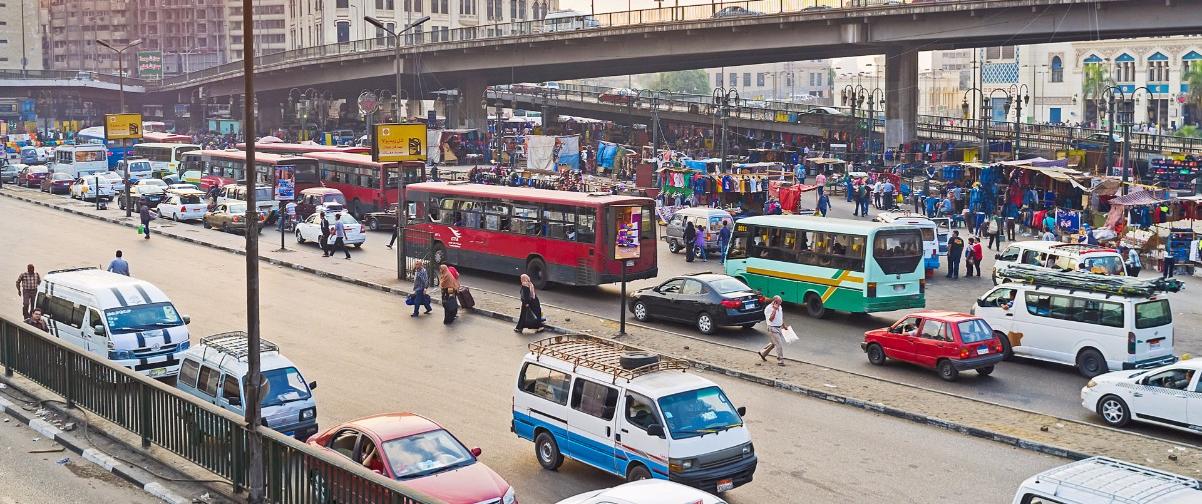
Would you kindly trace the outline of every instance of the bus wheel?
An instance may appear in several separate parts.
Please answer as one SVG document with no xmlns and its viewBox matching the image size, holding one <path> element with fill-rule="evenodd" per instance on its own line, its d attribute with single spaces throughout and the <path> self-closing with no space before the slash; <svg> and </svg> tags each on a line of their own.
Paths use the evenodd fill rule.
<svg viewBox="0 0 1202 504">
<path fill-rule="evenodd" d="M 805 297 L 805 306 L 808 315 L 813 318 L 824 318 L 827 312 L 820 297 L 817 294 L 811 293 Z"/>
<path fill-rule="evenodd" d="M 530 278 L 536 289 L 544 289 L 548 281 L 546 265 L 543 259 L 536 257 L 529 260 L 526 267 L 526 273 Z"/>
<path fill-rule="evenodd" d="M 1010 360 L 1013 356 L 1012 345 L 1008 336 L 1000 331 L 994 331 L 994 336 L 998 338 L 1002 347 L 1003 359 L 1006 360 Z"/>
<path fill-rule="evenodd" d="M 444 246 L 440 243 L 435 243 L 432 249 L 431 258 L 433 263 L 436 267 L 441 265 L 446 262 L 446 251 Z"/>
</svg>

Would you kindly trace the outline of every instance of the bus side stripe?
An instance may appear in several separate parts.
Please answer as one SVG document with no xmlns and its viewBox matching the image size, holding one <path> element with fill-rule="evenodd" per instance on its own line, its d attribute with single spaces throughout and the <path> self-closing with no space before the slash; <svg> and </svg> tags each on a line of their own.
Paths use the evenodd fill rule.
<svg viewBox="0 0 1202 504">
<path fill-rule="evenodd" d="M 757 268 L 747 267 L 748 273 L 778 278 L 801 281 L 820 285 L 840 287 L 842 282 L 853 283 L 863 283 L 863 277 L 855 277 L 851 276 L 849 271 L 843 270 L 833 278 L 826 278 L 790 273 L 781 272 Z"/>
</svg>

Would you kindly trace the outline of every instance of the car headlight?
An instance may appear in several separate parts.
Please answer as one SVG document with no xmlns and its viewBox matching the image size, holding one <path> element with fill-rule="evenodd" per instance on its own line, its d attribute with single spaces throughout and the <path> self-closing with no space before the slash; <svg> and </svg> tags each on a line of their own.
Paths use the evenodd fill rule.
<svg viewBox="0 0 1202 504">
<path fill-rule="evenodd" d="M 516 501 L 516 495 L 513 487 L 511 485 L 505 493 L 502 499 L 502 504 L 514 504 Z"/>
<path fill-rule="evenodd" d="M 689 470 L 693 468 L 696 459 L 681 459 L 671 458 L 669 465 L 669 470 L 672 472 L 681 472 Z"/>
<path fill-rule="evenodd" d="M 1087 382 L 1086 387 L 1089 388 L 1093 388 L 1099 384 L 1096 381 L 1091 379 Z"/>
<path fill-rule="evenodd" d="M 752 443 L 748 443 L 742 447 L 742 454 L 745 456 L 749 455 L 754 453 L 754 447 Z"/>
<path fill-rule="evenodd" d="M 129 360 L 134 358 L 133 351 L 127 350 L 110 350 L 108 353 L 108 358 L 111 360 Z"/>
<path fill-rule="evenodd" d="M 309 420 L 315 418 L 315 408 L 307 408 L 300 411 L 300 420 Z"/>
<path fill-rule="evenodd" d="M 190 341 L 184 341 L 182 344 L 181 342 L 177 348 L 177 351 L 184 351 L 190 348 Z"/>
</svg>

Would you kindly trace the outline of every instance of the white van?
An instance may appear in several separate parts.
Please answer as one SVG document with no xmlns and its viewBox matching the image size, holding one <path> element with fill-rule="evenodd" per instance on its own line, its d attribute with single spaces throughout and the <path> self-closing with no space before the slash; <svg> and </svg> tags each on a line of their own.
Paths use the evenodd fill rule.
<svg viewBox="0 0 1202 504">
<path fill-rule="evenodd" d="M 125 158 L 117 163 L 116 172 L 124 176 L 127 166 L 130 180 L 135 181 L 151 178 L 153 173 L 153 165 L 149 160 L 141 158 Z"/>
<path fill-rule="evenodd" d="M 57 147 L 54 152 L 52 171 L 56 173 L 66 173 L 76 178 L 82 175 L 108 171 L 108 155 L 107 148 L 100 144 L 82 144 L 80 145 L 65 145 Z"/>
<path fill-rule="evenodd" d="M 187 316 L 180 314 L 167 296 L 150 282 L 93 268 L 80 268 L 47 272 L 38 288 L 36 304 L 42 309 L 50 334 L 91 353 L 107 357 L 114 363 L 155 378 L 164 378 L 178 373 L 180 356 L 190 345 Z"/>
<path fill-rule="evenodd" d="M 735 407 L 720 388 L 710 380 L 683 371 L 691 366 L 686 362 L 656 355 L 598 338 L 586 336 L 556 336 L 532 343 L 519 369 L 513 400 L 512 432 L 535 443 L 536 459 L 547 470 L 557 470 L 565 456 L 631 481 L 654 478 L 669 480 L 719 494 L 751 481 L 758 461 L 744 420 L 745 408 Z"/>
<path fill-rule="evenodd" d="M 914 225 L 920 229 L 923 242 L 923 247 L 925 266 L 926 270 L 934 270 L 939 268 L 940 242 L 938 236 L 939 229 L 937 224 L 929 218 L 916 214 L 893 212 L 882 212 L 872 220 L 885 223 Z"/>
<path fill-rule="evenodd" d="M 572 31 L 576 30 L 597 28 L 600 27 L 599 21 L 591 15 L 585 14 L 572 10 L 551 11 L 543 18 L 543 32 L 550 32 Z"/>
<path fill-rule="evenodd" d="M 1202 481 L 1106 457 L 1092 457 L 1048 470 L 1031 477 L 1020 485 L 1011 504 L 1196 504 L 1202 502 Z"/>
<path fill-rule="evenodd" d="M 984 319 L 1000 336 L 1006 354 L 1076 366 L 1081 375 L 1091 377 L 1113 370 L 1144 369 L 1173 363 L 1174 330 L 1170 302 L 1160 294 L 1119 294 L 1103 288 L 1103 284 L 1089 285 L 1093 275 L 1081 273 L 1063 273 L 1050 271 L 1038 284 L 1006 282 L 993 288 L 978 300 L 971 313 Z M 1132 279 L 1123 281 L 1134 288 L 1151 283 Z M 1055 281 L 1060 277 L 1077 277 L 1078 281 L 1070 283 Z"/>
<path fill-rule="evenodd" d="M 247 359 L 249 348 L 246 332 L 236 331 L 201 338 L 198 345 L 184 352 L 176 386 L 189 394 L 241 416 L 244 412 L 244 379 L 248 372 Z M 269 428 L 303 441 L 318 431 L 315 402 L 311 391 L 317 387 L 317 382 L 307 382 L 294 364 L 281 354 L 276 344 L 260 339 L 260 360 L 261 372 L 267 386 L 263 388 L 265 396 L 261 398 L 262 417 Z"/>
<path fill-rule="evenodd" d="M 718 235 L 725 222 L 733 235 L 734 225 L 733 219 L 729 213 L 723 210 L 709 207 L 689 207 L 678 211 L 669 219 L 665 234 L 662 239 L 666 241 L 670 252 L 676 253 L 693 244 L 684 244 L 684 233 L 687 223 L 691 222 L 706 233 L 706 251 L 719 252 Z"/>
<path fill-rule="evenodd" d="M 1003 267 L 1013 264 L 1024 264 L 1068 271 L 1083 271 L 1097 274 L 1115 276 L 1126 276 L 1123 258 L 1117 250 L 1096 245 L 1054 242 L 1050 241 L 1023 241 L 1013 243 L 1000 253 L 995 255 L 995 263 L 992 275 L 995 286 L 999 280 L 998 273 Z"/>
<path fill-rule="evenodd" d="M 235 203 L 246 203 L 246 185 L 236 184 L 228 184 L 221 187 L 217 197 L 217 204 Z M 267 214 L 274 210 L 278 207 L 278 202 L 274 198 L 274 193 L 271 185 L 257 185 L 256 202 L 257 210 L 263 214 Z"/>
</svg>

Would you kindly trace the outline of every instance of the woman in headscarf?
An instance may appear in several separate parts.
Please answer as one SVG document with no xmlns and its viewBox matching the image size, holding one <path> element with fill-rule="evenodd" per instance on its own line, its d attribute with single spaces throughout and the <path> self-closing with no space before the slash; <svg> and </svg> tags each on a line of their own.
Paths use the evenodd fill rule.
<svg viewBox="0 0 1202 504">
<path fill-rule="evenodd" d="M 686 262 L 693 262 L 695 255 L 695 248 L 694 243 L 696 239 L 696 228 L 692 221 L 688 221 L 683 232 L 683 238 L 686 255 Z"/>
<path fill-rule="evenodd" d="M 520 278 L 521 286 L 520 290 L 521 308 L 517 324 L 514 331 L 518 333 L 522 333 L 524 329 L 535 329 L 536 332 L 544 331 L 543 318 L 540 301 L 537 296 L 537 292 L 529 276 L 523 273 Z"/>
<path fill-rule="evenodd" d="M 444 324 L 451 324 L 457 316 L 458 306 L 458 299 L 457 297 L 460 285 L 458 281 L 450 271 L 447 265 L 444 264 L 439 266 L 439 285 L 442 295 L 441 299 L 444 310 Z"/>
</svg>

